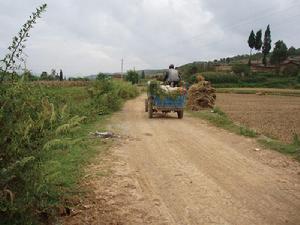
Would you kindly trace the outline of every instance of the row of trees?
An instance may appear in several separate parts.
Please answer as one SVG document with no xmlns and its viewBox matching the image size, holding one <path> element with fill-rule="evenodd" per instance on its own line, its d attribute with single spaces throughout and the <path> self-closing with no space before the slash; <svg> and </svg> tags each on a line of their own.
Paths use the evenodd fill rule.
<svg viewBox="0 0 300 225">
<path fill-rule="evenodd" d="M 145 73 L 144 69 L 141 73 L 141 75 L 139 75 L 139 73 L 134 70 L 131 70 L 127 71 L 127 72 L 124 77 L 126 81 L 128 81 L 132 83 L 133 84 L 138 84 L 141 79 L 145 79 Z M 96 78 L 96 80 L 104 80 L 111 79 L 111 76 L 104 73 L 99 73 Z"/>
<path fill-rule="evenodd" d="M 270 53 L 271 49 L 271 35 L 270 26 L 268 25 L 266 30 L 265 33 L 263 42 L 262 40 L 262 30 L 257 31 L 255 34 L 253 30 L 252 30 L 249 36 L 248 40 L 248 44 L 250 48 L 249 66 L 250 64 L 251 66 L 252 50 L 254 49 L 258 51 L 262 50 L 263 57 L 262 62 L 266 67 L 267 63 L 267 57 Z M 296 48 L 292 46 L 288 49 L 286 44 L 281 40 L 280 40 L 275 43 L 275 45 L 273 51 L 270 57 L 270 63 L 273 64 L 279 64 L 288 58 L 288 56 L 293 56 L 300 55 L 300 49 L 296 49 Z"/>
<path fill-rule="evenodd" d="M 61 81 L 66 80 L 66 77 L 64 77 L 62 69 L 61 68 L 59 73 L 57 73 L 55 69 L 52 69 L 50 74 L 49 75 L 46 71 L 42 72 L 42 74 L 40 76 L 40 80 L 59 80 Z"/>
<path fill-rule="evenodd" d="M 268 25 L 265 31 L 264 35 L 264 39 L 262 42 L 262 31 L 261 29 L 256 32 L 256 35 L 253 30 L 251 32 L 248 39 L 248 44 L 250 48 L 250 54 L 249 61 L 249 65 L 251 65 L 251 61 L 252 51 L 254 49 L 258 51 L 262 50 L 263 56 L 262 64 L 263 63 L 266 67 L 267 61 L 266 56 L 270 53 L 271 47 L 271 41 L 272 43 L 271 36 L 270 25 Z"/>
</svg>

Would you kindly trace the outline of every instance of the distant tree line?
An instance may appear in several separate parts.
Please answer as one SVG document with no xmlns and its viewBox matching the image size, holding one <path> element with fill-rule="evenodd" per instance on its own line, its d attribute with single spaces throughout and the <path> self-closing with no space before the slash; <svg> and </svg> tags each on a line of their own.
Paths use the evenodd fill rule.
<svg viewBox="0 0 300 225">
<path fill-rule="evenodd" d="M 66 77 L 64 77 L 62 69 L 61 68 L 59 73 L 57 73 L 55 69 L 52 69 L 49 75 L 46 71 L 43 71 L 40 76 L 40 80 L 57 80 L 61 81 L 66 80 Z"/>
<path fill-rule="evenodd" d="M 288 49 L 287 46 L 282 40 L 280 40 L 276 42 L 272 53 L 271 50 L 272 49 L 271 42 L 272 44 L 270 25 L 268 25 L 265 31 L 263 42 L 262 39 L 262 30 L 257 31 L 255 35 L 253 29 L 250 33 L 248 40 L 248 45 L 250 48 L 250 53 L 249 60 L 248 64 L 251 65 L 252 54 L 252 50 L 254 49 L 258 51 L 259 53 L 261 49 L 262 55 L 262 64 L 267 65 L 268 63 L 267 56 L 270 55 L 269 60 L 270 63 L 274 65 L 278 65 L 279 64 L 285 60 L 290 56 L 295 56 L 300 55 L 300 48 L 296 49 L 296 48 L 292 46 Z"/>
<path fill-rule="evenodd" d="M 262 42 L 262 31 L 261 29 L 256 32 L 256 35 L 253 30 L 250 33 L 248 40 L 248 44 L 250 48 L 250 53 L 249 60 L 248 64 L 251 65 L 251 61 L 252 51 L 254 48 L 258 53 L 261 49 L 262 51 L 263 57 L 262 62 L 265 66 L 267 64 L 266 57 L 270 52 L 271 48 L 271 44 L 272 40 L 271 39 L 271 35 L 270 26 L 268 25 L 264 35 L 264 39 Z"/>
</svg>

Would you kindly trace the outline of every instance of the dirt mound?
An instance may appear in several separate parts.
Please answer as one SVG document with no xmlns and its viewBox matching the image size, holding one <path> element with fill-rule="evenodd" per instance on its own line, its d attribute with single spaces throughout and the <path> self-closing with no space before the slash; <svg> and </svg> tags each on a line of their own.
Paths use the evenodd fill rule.
<svg viewBox="0 0 300 225">
<path fill-rule="evenodd" d="M 198 111 L 205 108 L 213 108 L 216 100 L 216 92 L 215 88 L 212 87 L 210 82 L 205 80 L 203 76 L 199 75 L 197 78 L 198 83 L 195 84 L 190 87 L 188 91 L 188 99 L 187 104 L 188 108 L 194 111 Z"/>
</svg>

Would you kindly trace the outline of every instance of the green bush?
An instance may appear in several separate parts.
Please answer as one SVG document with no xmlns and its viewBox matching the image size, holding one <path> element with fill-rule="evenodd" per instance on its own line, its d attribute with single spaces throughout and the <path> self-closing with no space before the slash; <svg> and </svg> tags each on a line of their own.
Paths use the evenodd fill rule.
<svg viewBox="0 0 300 225">
<path fill-rule="evenodd" d="M 123 100 L 129 99 L 137 96 L 138 92 L 137 88 L 129 83 L 121 81 L 117 81 L 104 79 L 105 80 L 99 80 L 95 82 L 93 86 L 89 89 L 89 93 L 91 98 L 91 102 L 93 110 L 99 114 L 107 114 L 120 109 Z"/>
<path fill-rule="evenodd" d="M 234 64 L 232 67 L 233 72 L 238 75 L 243 75 L 241 74 L 248 75 L 249 75 L 250 71 L 250 67 L 246 64 Z"/>
<path fill-rule="evenodd" d="M 126 75 L 125 78 L 125 79 L 133 84 L 137 84 L 139 80 L 139 75 L 136 71 L 132 70 L 129 70 Z"/>
</svg>

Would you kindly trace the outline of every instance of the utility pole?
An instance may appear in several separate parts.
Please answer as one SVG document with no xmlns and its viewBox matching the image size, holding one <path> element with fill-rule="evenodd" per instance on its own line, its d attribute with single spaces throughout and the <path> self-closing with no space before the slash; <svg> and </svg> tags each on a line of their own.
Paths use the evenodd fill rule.
<svg viewBox="0 0 300 225">
<path fill-rule="evenodd" d="M 121 62 L 121 77 L 123 81 L 123 67 L 124 61 L 122 57 Z"/>
</svg>

